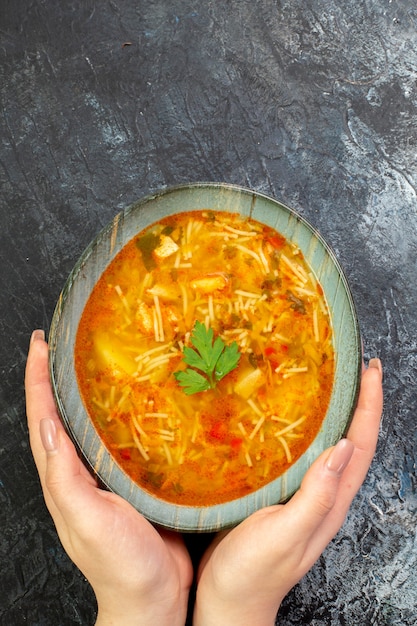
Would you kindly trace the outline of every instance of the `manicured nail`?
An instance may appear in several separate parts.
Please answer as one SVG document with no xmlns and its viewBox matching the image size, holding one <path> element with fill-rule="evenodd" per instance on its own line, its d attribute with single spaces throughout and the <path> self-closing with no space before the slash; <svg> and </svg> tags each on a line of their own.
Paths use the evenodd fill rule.
<svg viewBox="0 0 417 626">
<path fill-rule="evenodd" d="M 339 475 L 343 473 L 351 458 L 354 450 L 354 444 L 350 440 L 346 439 L 341 439 L 336 445 L 330 454 L 326 464 L 328 470 Z"/>
<path fill-rule="evenodd" d="M 368 367 L 378 369 L 381 374 L 382 374 L 382 366 L 381 362 L 379 358 L 371 358 L 369 361 Z"/>
<path fill-rule="evenodd" d="M 58 435 L 56 426 L 53 420 L 49 418 L 45 418 L 40 421 L 40 434 L 43 446 L 46 452 L 55 452 L 58 448 Z"/>
<path fill-rule="evenodd" d="M 41 329 L 37 329 L 32 332 L 30 343 L 33 343 L 34 341 L 41 340 L 45 340 L 45 331 Z"/>
</svg>

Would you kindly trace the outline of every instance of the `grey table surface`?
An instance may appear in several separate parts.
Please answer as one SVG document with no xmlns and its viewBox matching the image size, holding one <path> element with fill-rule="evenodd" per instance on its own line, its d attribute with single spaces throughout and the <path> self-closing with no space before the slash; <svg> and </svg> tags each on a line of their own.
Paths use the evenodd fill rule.
<svg viewBox="0 0 417 626">
<path fill-rule="evenodd" d="M 63 552 L 45 507 L 28 443 L 23 391 L 23 376 L 30 333 L 35 326 L 48 330 L 55 302 L 72 266 L 94 235 L 119 211 L 150 191 L 189 181 L 221 181 L 239 184 L 268 194 L 296 209 L 319 229 L 338 256 L 350 281 L 362 330 L 365 358 L 380 356 L 385 368 L 385 408 L 377 453 L 368 476 L 342 528 L 318 562 L 286 598 L 277 618 L 278 625 L 413 625 L 417 623 L 416 459 L 417 367 L 417 157 L 417 6 L 414 0 L 234 0 L 199 2 L 191 0 L 64 0 L 60 2 L 3 0 L 0 9 L 0 259 L 0 367 L 0 623 L 5 626 L 93 624 L 96 608 L 91 588 Z"/>
</svg>

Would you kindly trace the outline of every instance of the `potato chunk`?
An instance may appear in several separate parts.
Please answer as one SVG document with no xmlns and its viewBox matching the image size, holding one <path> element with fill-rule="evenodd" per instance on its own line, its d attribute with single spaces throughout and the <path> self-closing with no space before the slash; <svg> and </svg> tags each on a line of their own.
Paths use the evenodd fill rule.
<svg viewBox="0 0 417 626">
<path fill-rule="evenodd" d="M 199 292 L 204 294 L 208 294 L 212 293 L 217 290 L 223 290 L 228 283 L 228 279 L 226 275 L 222 273 L 216 274 L 209 274 L 203 277 L 192 280 L 190 284 L 192 288 Z"/>
<path fill-rule="evenodd" d="M 153 296 L 157 296 L 161 299 L 165 301 L 174 301 L 178 299 L 181 295 L 179 287 L 175 284 L 165 284 L 155 283 L 152 288 L 147 289 L 145 292 Z"/>
<path fill-rule="evenodd" d="M 164 259 L 176 253 L 179 249 L 179 247 L 175 241 L 169 236 L 161 235 L 159 245 L 155 249 L 153 253 L 155 258 L 158 260 Z"/>
<path fill-rule="evenodd" d="M 234 387 L 234 392 L 246 400 L 250 398 L 255 391 L 265 383 L 265 377 L 262 371 L 258 368 L 245 373 L 238 381 Z"/>
<path fill-rule="evenodd" d="M 105 368 L 109 368 L 112 374 L 118 376 L 124 373 L 131 375 L 136 371 L 137 366 L 133 358 L 130 358 L 128 354 L 125 352 L 123 343 L 113 335 L 106 332 L 96 332 L 94 338 L 94 346 L 100 367 Z"/>
<path fill-rule="evenodd" d="M 153 316 L 150 308 L 145 302 L 139 301 L 135 316 L 136 321 L 139 329 L 142 333 L 146 335 L 150 335 L 154 333 L 154 327 Z"/>
</svg>

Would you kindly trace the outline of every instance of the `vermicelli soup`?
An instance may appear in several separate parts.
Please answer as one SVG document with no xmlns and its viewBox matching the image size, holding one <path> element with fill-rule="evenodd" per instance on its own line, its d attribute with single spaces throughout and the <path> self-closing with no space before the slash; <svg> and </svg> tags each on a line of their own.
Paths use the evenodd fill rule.
<svg viewBox="0 0 417 626">
<path fill-rule="evenodd" d="M 323 291 L 298 248 L 270 227 L 232 213 L 209 211 L 194 211 L 165 218 L 141 232 L 124 247 L 101 276 L 86 305 L 78 328 L 75 351 L 75 365 L 80 392 L 88 413 L 112 457 L 136 483 L 155 496 L 177 504 L 203 506 L 221 503 L 250 493 L 278 477 L 303 454 L 318 433 L 328 406 L 333 385 L 334 363 L 331 322 Z"/>
</svg>

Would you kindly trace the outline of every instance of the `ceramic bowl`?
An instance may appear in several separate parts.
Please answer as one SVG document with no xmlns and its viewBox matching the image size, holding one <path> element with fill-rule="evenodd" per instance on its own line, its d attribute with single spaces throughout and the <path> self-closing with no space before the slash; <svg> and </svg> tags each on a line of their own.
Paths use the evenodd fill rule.
<svg viewBox="0 0 417 626">
<path fill-rule="evenodd" d="M 53 317 L 49 336 L 50 356 L 50 373 L 57 405 L 64 424 L 85 460 L 104 486 L 125 498 L 152 523 L 180 531 L 214 531 L 235 525 L 260 508 L 288 500 L 298 488 L 307 469 L 323 450 L 335 444 L 344 434 L 352 417 L 359 389 L 361 365 L 361 345 L 359 328 L 353 300 L 345 275 L 332 251 L 317 231 L 304 219 L 294 211 L 266 195 L 235 186 L 214 183 L 197 183 L 164 190 L 146 197 L 116 216 L 112 222 L 102 230 L 81 256 L 71 273 L 60 296 Z M 149 225 L 168 215 L 197 209 L 207 209 L 240 213 L 274 228 L 298 246 L 324 289 L 332 320 L 335 357 L 335 374 L 331 400 L 320 431 L 306 452 L 282 475 L 257 491 L 227 503 L 204 507 L 183 506 L 169 503 L 149 494 L 127 476 L 105 447 L 87 414 L 79 393 L 74 366 L 73 354 L 78 324 L 87 300 L 95 284 L 106 267 L 130 239 Z"/>
</svg>

